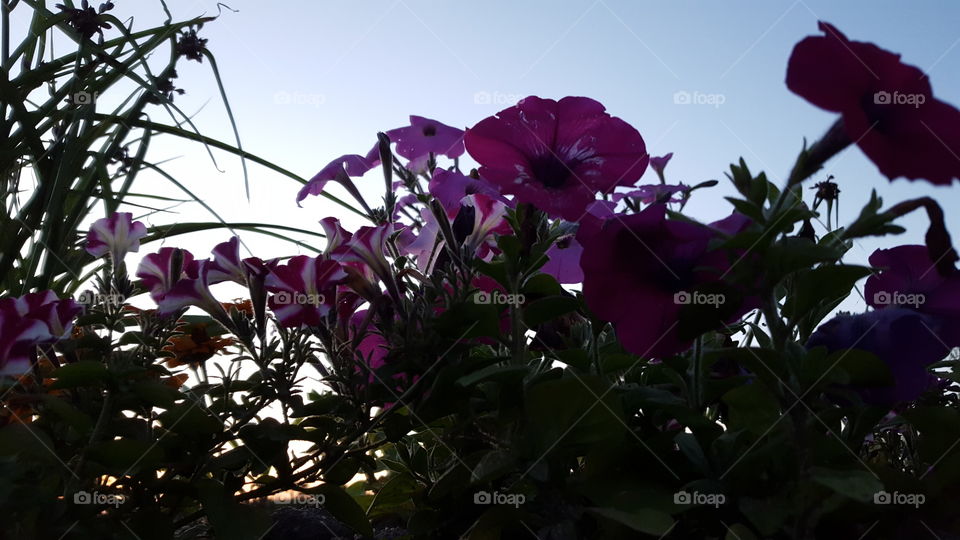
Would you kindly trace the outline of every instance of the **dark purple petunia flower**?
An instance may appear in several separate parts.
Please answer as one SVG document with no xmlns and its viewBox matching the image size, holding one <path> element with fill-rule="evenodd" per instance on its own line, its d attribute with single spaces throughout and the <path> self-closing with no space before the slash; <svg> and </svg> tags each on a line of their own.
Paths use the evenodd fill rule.
<svg viewBox="0 0 960 540">
<path fill-rule="evenodd" d="M 148 233 L 144 224 L 138 221 L 132 221 L 132 213 L 122 212 L 116 212 L 109 217 L 95 221 L 88 232 L 85 250 L 96 258 L 109 254 L 114 265 L 118 265 L 128 252 L 138 252 L 140 245 L 139 241 Z"/>
<path fill-rule="evenodd" d="M 277 265 L 266 279 L 265 286 L 272 294 L 269 299 L 269 305 L 281 325 L 286 327 L 319 326 L 322 320 L 336 303 L 336 287 L 348 276 L 338 262 L 320 256 L 313 258 L 306 256 L 297 256 L 290 259 L 286 265 Z"/>
<path fill-rule="evenodd" d="M 807 37 L 795 46 L 789 62 L 786 80 L 788 88 L 818 107 L 842 114 L 845 133 L 888 178 L 925 179 L 935 184 L 950 184 L 960 173 L 960 111 L 948 104 L 934 98 L 928 78 L 920 69 L 901 62 L 900 55 L 884 50 L 871 43 L 852 41 L 828 23 L 820 22 L 819 27 L 826 35 Z"/>
<path fill-rule="evenodd" d="M 732 322 L 749 310 L 748 302 L 733 303 L 733 299 L 716 292 L 704 292 L 723 285 L 722 276 L 731 267 L 730 254 L 720 250 L 710 250 L 710 243 L 723 232 L 728 234 L 740 230 L 749 221 L 736 215 L 708 226 L 680 221 L 667 220 L 665 204 L 651 205 L 636 215 L 619 215 L 578 231 L 578 239 L 584 247 L 580 264 L 584 274 L 583 293 L 589 308 L 600 318 L 612 323 L 624 348 L 633 353 L 650 357 L 664 357 L 682 352 L 692 345 L 693 337 L 685 334 L 680 324 L 681 311 L 689 304 L 712 305 L 725 322 Z"/>
<path fill-rule="evenodd" d="M 575 222 L 582 217 L 597 192 L 609 193 L 617 186 L 631 186 L 641 177 L 647 166 L 649 159 L 643 139 L 636 129 L 620 119 L 609 115 L 602 104 L 585 97 L 567 97 L 557 101 L 532 96 L 469 129 L 465 137 L 467 151 L 481 165 L 480 176 L 498 186 L 504 194 L 514 194 L 520 202 L 530 203 L 552 216 Z"/>
<path fill-rule="evenodd" d="M 352 178 L 362 176 L 380 164 L 379 145 L 375 145 L 365 156 L 354 154 L 343 155 L 333 160 L 322 169 L 299 191 L 296 199 L 298 206 L 308 195 L 320 195 L 329 181 L 340 181 L 341 176 Z"/>
<path fill-rule="evenodd" d="M 143 285 L 150 291 L 150 295 L 154 302 L 159 303 L 167 292 L 182 278 L 197 278 L 199 263 L 189 251 L 178 248 L 164 247 L 157 252 L 144 257 L 137 269 L 136 277 L 140 278 Z"/>
<path fill-rule="evenodd" d="M 874 354 L 886 364 L 891 372 L 893 385 L 867 388 L 861 387 L 855 388 L 867 404 L 882 406 L 891 406 L 897 403 L 915 401 L 923 392 L 937 385 L 937 378 L 927 370 L 928 366 L 946 358 L 950 351 L 934 333 L 939 331 L 936 318 L 909 309 L 893 307 L 855 315 L 839 315 L 824 324 L 812 335 L 807 344 L 808 348 L 823 346 L 830 352 L 847 349 L 860 349 Z"/>
<path fill-rule="evenodd" d="M 464 153 L 464 131 L 427 118 L 411 115 L 409 126 L 389 130 L 385 133 L 396 146 L 396 153 L 410 160 L 407 168 L 416 172 L 424 171 L 430 155 L 438 156 L 442 155 L 452 159 L 456 158 Z"/>
<path fill-rule="evenodd" d="M 879 249 L 870 255 L 869 261 L 872 266 L 884 269 L 867 279 L 865 293 L 867 304 L 877 309 L 888 309 L 892 307 L 910 308 L 935 317 L 940 320 L 942 330 L 938 336 L 951 346 L 960 346 L 960 271 L 945 277 L 941 275 L 930 257 L 928 247 L 921 245 L 904 245 L 888 249 Z"/>
</svg>

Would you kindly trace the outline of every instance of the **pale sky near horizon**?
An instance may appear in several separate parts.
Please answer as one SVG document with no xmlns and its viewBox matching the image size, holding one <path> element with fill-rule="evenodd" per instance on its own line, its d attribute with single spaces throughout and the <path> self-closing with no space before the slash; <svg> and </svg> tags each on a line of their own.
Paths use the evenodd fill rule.
<svg viewBox="0 0 960 540">
<path fill-rule="evenodd" d="M 722 186 L 697 192 L 686 211 L 704 222 L 726 216 L 732 210 L 722 196 L 733 194 L 723 174 L 741 155 L 755 172 L 762 170 L 781 184 L 804 140 L 815 140 L 836 118 L 789 92 L 782 81 L 792 46 L 807 35 L 817 34 L 817 19 L 831 22 L 851 39 L 876 43 L 929 73 L 936 97 L 960 105 L 960 4 L 949 0 L 916 2 L 803 0 L 709 2 L 690 0 L 659 2 L 613 0 L 446 2 L 439 0 L 273 1 L 236 0 L 200 32 L 216 56 L 245 148 L 307 178 L 341 153 L 364 153 L 374 144 L 376 132 L 404 125 L 410 113 L 432 118 L 465 128 L 529 95 L 558 98 L 568 95 L 592 96 L 640 131 L 653 155 L 675 152 L 667 171 L 668 181 L 692 184 L 716 177 Z M 308 198 L 299 209 L 294 200 L 299 184 L 251 164 L 252 202 L 244 199 L 239 159 L 217 152 L 221 172 L 214 168 L 202 147 L 160 137 L 150 151 L 154 161 L 176 158 L 164 167 L 208 201 L 228 221 L 262 221 L 318 230 L 317 219 L 345 213 L 319 197 Z M 917 196 L 932 195 L 942 203 L 955 238 L 960 238 L 957 188 L 936 188 L 922 182 L 888 181 L 858 149 L 852 147 L 831 162 L 815 180 L 834 174 L 841 187 L 841 224 L 852 220 L 875 188 L 888 205 Z M 175 99 L 206 135 L 229 142 L 233 136 L 207 63 L 183 62 L 176 83 L 188 93 Z M 901 221 L 910 231 L 900 238 L 862 241 L 850 254 L 851 262 L 864 262 L 874 247 L 921 242 L 927 217 L 917 214 Z M 163 20 L 160 2 L 118 0 L 113 13 L 123 20 L 134 15 L 137 29 Z M 168 4 L 176 20 L 217 12 L 216 1 L 170 0 Z M 261 257 L 295 254 L 296 247 L 244 233 L 244 241 Z M 227 234 L 220 232 L 171 241 L 202 257 Z M 150 217 L 153 224 L 210 219 L 197 205 L 185 205 L 174 215 Z M 378 169 L 359 181 L 375 203 L 383 182 Z M 141 190 L 171 191 L 156 176 L 144 177 Z M 685 92 L 703 104 L 677 104 L 674 95 Z M 14 18 L 14 40 L 27 29 Z M 155 120 L 169 121 L 158 107 L 150 112 Z M 651 170 L 643 180 L 655 181 Z M 144 246 L 145 254 L 160 246 Z"/>
</svg>

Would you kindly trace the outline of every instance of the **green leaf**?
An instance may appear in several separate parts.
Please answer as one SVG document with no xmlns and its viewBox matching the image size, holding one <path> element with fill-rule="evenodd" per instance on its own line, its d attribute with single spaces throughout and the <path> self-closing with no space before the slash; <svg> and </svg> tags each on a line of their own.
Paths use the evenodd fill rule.
<svg viewBox="0 0 960 540">
<path fill-rule="evenodd" d="M 55 389 L 72 388 L 86 386 L 99 386 L 101 383 L 110 379 L 110 374 L 105 364 L 98 361 L 83 361 L 64 365 L 55 370 L 52 375 L 55 380 L 51 388 Z"/>
<path fill-rule="evenodd" d="M 221 483 L 212 479 L 199 479 L 195 483 L 199 499 L 218 538 L 228 538 L 242 540 L 259 540 L 266 534 L 270 526 L 270 520 L 262 510 L 250 505 L 242 505 L 233 500 L 233 493 L 229 493 Z"/>
<path fill-rule="evenodd" d="M 367 515 L 376 515 L 382 512 L 388 511 L 398 506 L 402 506 L 410 504 L 414 497 L 422 488 L 414 478 L 408 474 L 403 473 L 394 475 L 377 491 L 367 510 Z"/>
<path fill-rule="evenodd" d="M 373 536 L 373 531 L 370 522 L 361 506 L 346 492 L 341 487 L 329 484 L 325 484 L 305 491 L 314 494 L 322 494 L 324 498 L 324 508 L 340 521 L 362 535 Z"/>
<path fill-rule="evenodd" d="M 666 535 L 674 525 L 674 520 L 669 514 L 651 509 L 639 509 L 631 512 L 627 512 L 612 508 L 587 508 L 589 513 L 605 518 L 626 526 L 635 531 L 651 535 L 660 536 Z"/>
<path fill-rule="evenodd" d="M 733 429 L 746 429 L 755 435 L 762 436 L 780 417 L 779 405 L 775 397 L 758 379 L 751 384 L 738 387 L 724 394 L 722 399 L 729 407 L 729 427 Z"/>
<path fill-rule="evenodd" d="M 89 453 L 90 459 L 103 465 L 113 472 L 119 472 L 123 474 L 135 473 L 140 470 L 156 468 L 164 461 L 164 451 L 154 442 L 125 438 L 100 442 L 89 447 Z"/>
<path fill-rule="evenodd" d="M 883 483 L 867 470 L 839 470 L 820 467 L 814 467 L 810 470 L 813 481 L 851 499 L 862 502 L 872 501 L 874 494 L 883 489 Z"/>
<path fill-rule="evenodd" d="M 356 475 L 360 468 L 361 461 L 355 458 L 349 457 L 342 458 L 323 474 L 324 481 L 331 484 L 339 485 L 343 485 L 350 481 Z"/>
<path fill-rule="evenodd" d="M 539 325 L 571 312 L 576 311 L 579 307 L 579 301 L 577 298 L 568 296 L 552 296 L 535 300 L 524 306 L 522 316 L 525 324 L 530 328 L 535 328 Z"/>
</svg>

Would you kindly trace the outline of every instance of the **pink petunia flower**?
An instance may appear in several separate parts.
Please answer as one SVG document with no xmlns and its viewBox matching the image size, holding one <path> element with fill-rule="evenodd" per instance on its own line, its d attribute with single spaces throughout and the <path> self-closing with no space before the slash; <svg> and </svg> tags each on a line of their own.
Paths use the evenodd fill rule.
<svg viewBox="0 0 960 540">
<path fill-rule="evenodd" d="M 461 202 L 465 196 L 478 193 L 497 199 L 504 203 L 510 204 L 505 197 L 500 195 L 497 188 L 485 180 L 470 177 L 459 173 L 438 168 L 434 172 L 427 189 L 441 204 L 451 219 L 456 215 L 460 208 Z"/>
<path fill-rule="evenodd" d="M 572 221 L 579 220 L 598 192 L 609 193 L 617 186 L 631 186 L 641 177 L 647 166 L 649 159 L 643 139 L 637 130 L 622 120 L 609 115 L 600 103 L 584 97 L 567 97 L 557 101 L 531 96 L 470 128 L 465 137 L 466 149 L 481 166 L 478 174 L 500 188 L 503 193 L 515 195 L 520 202 L 532 204 L 550 215 Z"/>
<path fill-rule="evenodd" d="M 323 168 L 299 191 L 296 199 L 298 206 L 308 196 L 321 194 L 329 181 L 341 181 L 342 177 L 352 178 L 362 176 L 380 164 L 379 145 L 375 145 L 365 156 L 354 154 L 343 155 L 333 160 Z"/>
<path fill-rule="evenodd" d="M 934 98 L 928 77 L 918 68 L 901 62 L 900 55 L 882 49 L 871 43 L 852 41 L 830 24 L 820 21 L 819 28 L 826 35 L 807 37 L 795 46 L 789 62 L 786 79 L 788 88 L 818 107 L 842 114 L 844 132 L 891 181 L 901 176 L 911 180 L 924 179 L 936 184 L 949 184 L 960 174 L 960 111 L 949 104 Z"/>
<path fill-rule="evenodd" d="M 416 172 L 422 172 L 425 168 L 430 155 L 438 156 L 442 155 L 452 159 L 456 158 L 464 153 L 463 130 L 449 126 L 432 119 L 411 115 L 409 126 L 388 130 L 386 134 L 396 145 L 396 153 L 410 160 L 407 168 Z"/>
</svg>

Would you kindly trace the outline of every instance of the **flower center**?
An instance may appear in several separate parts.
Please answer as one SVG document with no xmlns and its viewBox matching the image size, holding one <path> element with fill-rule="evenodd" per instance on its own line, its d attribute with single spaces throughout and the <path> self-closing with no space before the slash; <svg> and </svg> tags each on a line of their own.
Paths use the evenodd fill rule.
<svg viewBox="0 0 960 540">
<path fill-rule="evenodd" d="M 557 158 L 553 153 L 540 156 L 531 162 L 531 167 L 534 178 L 548 188 L 558 189 L 564 186 L 572 176 L 571 169 L 574 163 L 568 164 Z"/>
<path fill-rule="evenodd" d="M 435 136 L 437 132 L 436 127 L 437 126 L 432 125 L 428 125 L 424 127 L 422 131 L 424 136 L 431 137 Z"/>
</svg>

